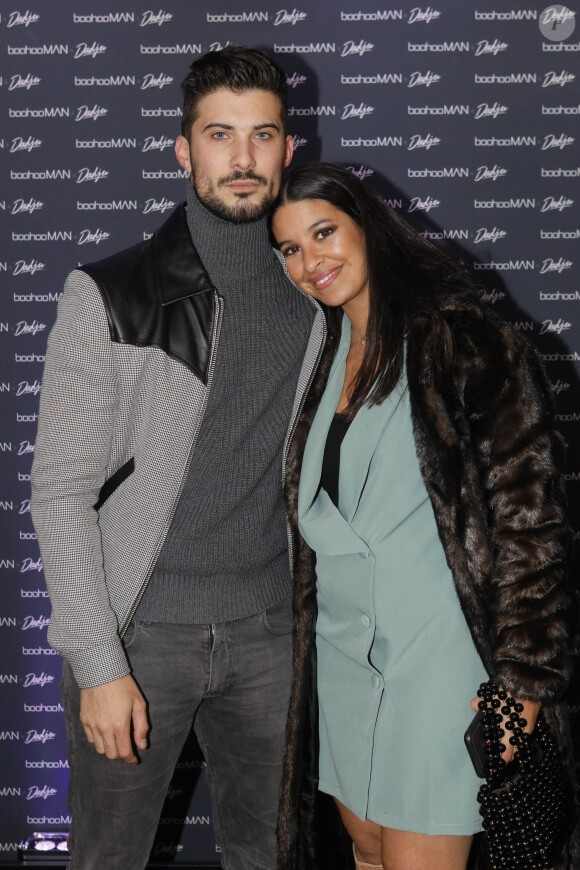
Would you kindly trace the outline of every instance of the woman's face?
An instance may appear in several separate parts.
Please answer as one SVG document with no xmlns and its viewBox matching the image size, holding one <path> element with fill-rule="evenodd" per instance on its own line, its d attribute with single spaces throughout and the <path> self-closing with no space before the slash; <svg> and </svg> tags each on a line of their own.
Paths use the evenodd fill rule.
<svg viewBox="0 0 580 870">
<path fill-rule="evenodd" d="M 356 223 L 344 212 L 324 200 L 310 199 L 283 205 L 275 213 L 272 224 L 274 235 L 285 258 L 289 274 L 303 291 L 329 306 L 342 306 L 347 314 L 368 312 L 368 275 L 364 240 L 362 232 Z"/>
</svg>

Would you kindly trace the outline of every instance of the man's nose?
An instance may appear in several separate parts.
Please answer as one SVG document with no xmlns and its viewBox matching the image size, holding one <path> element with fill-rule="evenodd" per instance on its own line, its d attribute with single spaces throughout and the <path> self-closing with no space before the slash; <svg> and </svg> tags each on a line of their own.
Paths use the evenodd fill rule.
<svg viewBox="0 0 580 870">
<path fill-rule="evenodd" d="M 239 169 L 245 169 L 254 168 L 256 164 L 252 143 L 246 140 L 241 140 L 235 143 L 234 151 L 232 155 L 232 166 Z"/>
</svg>

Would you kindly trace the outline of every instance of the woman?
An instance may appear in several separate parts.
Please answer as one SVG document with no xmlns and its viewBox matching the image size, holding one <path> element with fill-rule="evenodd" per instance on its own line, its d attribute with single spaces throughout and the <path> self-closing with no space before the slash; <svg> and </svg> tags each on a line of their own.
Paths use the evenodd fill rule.
<svg viewBox="0 0 580 870">
<path fill-rule="evenodd" d="M 476 796 L 479 784 L 462 739 L 473 715 L 475 689 L 489 675 L 523 703 L 527 730 L 532 730 L 541 705 L 554 705 L 567 683 L 570 669 L 561 482 L 555 461 L 559 446 L 550 424 L 551 393 L 536 352 L 508 326 L 482 310 L 470 291 L 466 271 L 424 240 L 350 172 L 328 164 L 310 164 L 294 170 L 285 178 L 271 226 L 291 279 L 326 309 L 329 338 L 290 448 L 287 483 L 290 515 L 295 524 L 295 662 L 279 826 L 280 868 L 325 867 L 325 857 L 315 851 L 316 797 L 312 783 L 333 797 L 353 842 L 357 867 L 390 870 L 465 870 L 473 834 L 481 829 Z M 319 716 L 313 695 L 316 666 Z"/>
</svg>

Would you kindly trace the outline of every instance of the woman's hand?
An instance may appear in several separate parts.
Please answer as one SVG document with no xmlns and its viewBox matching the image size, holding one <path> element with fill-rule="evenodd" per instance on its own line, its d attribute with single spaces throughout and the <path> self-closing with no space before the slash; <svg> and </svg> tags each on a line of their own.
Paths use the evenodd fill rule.
<svg viewBox="0 0 580 870">
<path fill-rule="evenodd" d="M 535 702 L 527 700 L 518 701 L 524 706 L 521 716 L 525 719 L 527 724 L 523 730 L 530 734 L 533 732 L 541 706 L 540 702 Z M 505 735 L 501 738 L 501 742 L 507 747 L 501 756 L 506 763 L 509 763 L 513 758 L 515 747 L 509 743 L 510 731 L 506 730 L 504 725 L 506 717 L 502 715 L 502 722 L 501 727 Z M 477 697 L 470 701 L 471 707 L 476 713 L 479 709 L 478 705 L 481 699 Z M 496 712 L 501 712 L 501 708 Z"/>
</svg>

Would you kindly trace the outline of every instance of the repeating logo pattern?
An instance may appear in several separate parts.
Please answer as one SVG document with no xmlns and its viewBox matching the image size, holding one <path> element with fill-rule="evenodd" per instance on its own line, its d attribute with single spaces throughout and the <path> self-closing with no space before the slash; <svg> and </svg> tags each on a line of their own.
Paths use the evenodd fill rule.
<svg viewBox="0 0 580 870">
<path fill-rule="evenodd" d="M 557 4 L 539 8 L 490 0 L 476 6 L 456 0 L 438 5 L 337 4 L 309 1 L 289 8 L 269 0 L 248 4 L 177 3 L 136 11 L 133 4 L 51 5 L 32 0 L 27 6 L 7 5 L 0 15 L 2 47 L 0 152 L 4 158 L 1 172 L 0 319 L 0 548 L 0 693 L 0 853 L 13 860 L 17 841 L 36 828 L 66 829 L 71 821 L 66 808 L 67 765 L 62 703 L 58 690 L 60 659 L 45 639 L 50 610 L 30 509 L 29 489 L 46 344 L 68 270 L 147 238 L 184 196 L 187 173 L 174 162 L 173 145 L 181 120 L 179 84 L 193 58 L 235 42 L 267 48 L 286 73 L 289 90 L 289 132 L 293 136 L 296 163 L 319 158 L 341 163 L 374 188 L 428 240 L 463 259 L 474 275 L 482 302 L 509 320 L 540 349 L 554 396 L 557 422 L 568 448 L 566 475 L 574 538 L 580 540 L 580 408 L 579 227 L 580 173 L 576 9 Z M 181 757 L 164 811 L 153 855 L 218 864 L 207 788 L 203 774 L 188 805 L 185 783 L 205 770 L 196 752 Z M 572 697 L 573 733 L 579 734 L 580 699 Z"/>
</svg>

